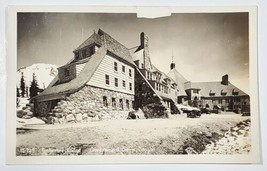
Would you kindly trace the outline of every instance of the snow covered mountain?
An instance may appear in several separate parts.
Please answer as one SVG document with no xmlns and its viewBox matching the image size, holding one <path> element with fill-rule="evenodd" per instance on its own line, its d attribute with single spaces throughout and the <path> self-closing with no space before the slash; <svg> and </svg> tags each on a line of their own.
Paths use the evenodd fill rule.
<svg viewBox="0 0 267 171">
<path fill-rule="evenodd" d="M 27 87 L 29 88 L 33 79 L 33 73 L 35 73 L 36 79 L 39 86 L 39 88 L 43 89 L 47 87 L 58 73 L 58 69 L 57 71 L 58 66 L 50 64 L 37 63 L 27 67 L 22 67 L 17 70 L 17 87 L 20 87 L 20 82 L 22 74 L 22 72 L 24 77 L 25 83 L 25 87 Z"/>
</svg>

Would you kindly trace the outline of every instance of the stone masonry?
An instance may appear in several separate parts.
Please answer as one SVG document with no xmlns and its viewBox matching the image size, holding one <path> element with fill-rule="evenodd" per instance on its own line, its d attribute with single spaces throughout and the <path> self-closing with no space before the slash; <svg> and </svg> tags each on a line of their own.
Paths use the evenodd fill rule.
<svg viewBox="0 0 267 171">
<path fill-rule="evenodd" d="M 132 110 L 132 104 L 135 96 L 126 94 L 94 87 L 89 86 L 85 86 L 80 90 L 70 95 L 65 99 L 60 100 L 54 108 L 50 112 L 46 114 L 46 116 L 42 113 L 43 119 L 47 119 L 47 123 L 62 123 L 81 122 L 85 122 L 97 120 L 127 119 L 128 112 Z M 36 113 L 37 112 L 47 111 L 45 107 L 49 107 L 49 102 L 43 102 L 42 104 L 38 105 Z M 106 102 L 102 101 L 106 98 Z"/>
</svg>

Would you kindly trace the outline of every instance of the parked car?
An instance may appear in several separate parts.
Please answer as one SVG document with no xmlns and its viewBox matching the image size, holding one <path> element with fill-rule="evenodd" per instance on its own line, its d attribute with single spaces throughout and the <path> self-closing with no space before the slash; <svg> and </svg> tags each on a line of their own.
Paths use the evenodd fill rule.
<svg viewBox="0 0 267 171">
<path fill-rule="evenodd" d="M 201 116 L 201 112 L 200 109 L 194 107 L 186 106 L 182 106 L 181 109 L 183 112 L 183 113 L 187 113 L 187 117 L 189 118 L 193 118 L 200 117 Z"/>
<path fill-rule="evenodd" d="M 209 111 L 212 113 L 218 114 L 221 113 L 222 109 L 221 111 L 221 106 L 219 105 L 214 105 L 213 109 Z"/>
<path fill-rule="evenodd" d="M 191 112 L 187 113 L 187 117 L 190 118 L 194 118 L 202 116 L 201 115 L 201 111 L 199 110 L 192 110 Z"/>
<path fill-rule="evenodd" d="M 244 112 L 243 111 L 242 116 L 250 116 L 250 112 L 248 111 L 249 112 Z"/>
<path fill-rule="evenodd" d="M 210 114 L 211 113 L 211 109 L 209 108 L 200 108 L 201 113 L 204 114 L 202 113 Z"/>
</svg>

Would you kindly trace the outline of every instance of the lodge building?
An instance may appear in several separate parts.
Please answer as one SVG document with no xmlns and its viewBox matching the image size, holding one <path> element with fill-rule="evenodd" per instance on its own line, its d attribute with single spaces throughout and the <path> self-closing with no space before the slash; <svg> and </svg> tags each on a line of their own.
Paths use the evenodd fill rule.
<svg viewBox="0 0 267 171">
<path fill-rule="evenodd" d="M 101 29 L 98 32 L 93 34 L 73 51 L 74 57 L 66 64 L 58 68 L 58 75 L 43 92 L 32 99 L 35 103 L 34 111 L 35 115 L 45 117 L 50 115 L 62 117 L 76 116 L 84 116 L 88 115 L 102 119 L 125 119 L 130 111 L 134 109 L 142 109 L 146 118 L 164 117 L 168 117 L 168 114 L 176 114 L 180 113 L 178 104 L 187 104 L 192 105 L 192 102 L 197 101 L 197 107 L 208 107 L 212 108 L 216 105 L 220 105 L 226 110 L 231 110 L 249 105 L 249 96 L 228 81 L 228 75 L 224 76 L 222 82 L 209 82 L 201 83 L 191 82 L 187 80 L 177 71 L 173 62 L 170 64 L 170 72 L 166 74 L 159 70 L 151 63 L 149 49 L 149 40 L 145 33 L 140 33 L 140 45 L 129 49 L 127 48 Z"/>
<path fill-rule="evenodd" d="M 99 28 L 98 33 L 94 33 L 77 48 L 73 51 L 74 55 L 73 59 L 65 65 L 58 68 L 58 75 L 42 93 L 35 97 L 35 112 L 39 115 L 44 116 L 52 112 L 54 108 L 59 109 L 64 113 L 68 114 L 72 112 L 74 115 L 78 113 L 84 114 L 89 112 L 102 111 L 111 115 L 120 112 L 125 114 L 132 110 L 134 98 L 134 89 L 135 65 L 128 49 Z"/>
</svg>

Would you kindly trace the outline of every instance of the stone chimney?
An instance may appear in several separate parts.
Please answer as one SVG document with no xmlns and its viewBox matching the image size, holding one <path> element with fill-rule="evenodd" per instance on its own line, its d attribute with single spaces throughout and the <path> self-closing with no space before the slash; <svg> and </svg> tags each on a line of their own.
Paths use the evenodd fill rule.
<svg viewBox="0 0 267 171">
<path fill-rule="evenodd" d="M 226 85 L 228 85 L 229 81 L 228 80 L 228 74 L 227 74 L 223 76 L 222 75 L 222 80 L 221 84 Z"/>
<path fill-rule="evenodd" d="M 142 48 L 147 47 L 149 46 L 149 39 L 147 35 L 146 36 L 144 32 L 143 31 L 140 35 L 140 39 L 141 47 L 144 47 Z"/>
<path fill-rule="evenodd" d="M 141 46 L 144 50 L 144 67 L 149 70 L 152 69 L 150 58 L 149 51 L 149 43 L 148 39 L 149 40 L 147 36 L 146 36 L 144 32 L 143 31 L 140 35 L 140 38 Z"/>
</svg>

